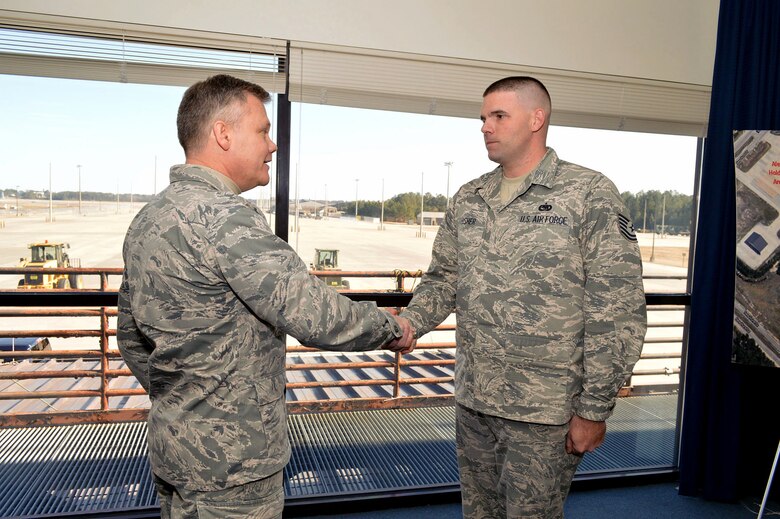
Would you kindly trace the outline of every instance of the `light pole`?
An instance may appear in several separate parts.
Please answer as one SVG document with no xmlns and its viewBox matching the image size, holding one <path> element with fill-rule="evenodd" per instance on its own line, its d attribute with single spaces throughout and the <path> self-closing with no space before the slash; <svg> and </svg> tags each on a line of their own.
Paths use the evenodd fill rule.
<svg viewBox="0 0 780 519">
<path fill-rule="evenodd" d="M 49 223 L 53 223 L 54 219 L 53 218 L 53 208 L 52 185 L 52 167 L 50 161 L 49 166 Z"/>
<path fill-rule="evenodd" d="M 82 203 L 81 182 L 81 165 L 77 165 L 78 171 L 78 182 L 79 202 L 79 206 L 78 204 L 79 211 L 79 215 L 83 214 L 82 213 Z"/>
<path fill-rule="evenodd" d="M 384 223 L 384 205 L 385 201 L 384 196 L 384 177 L 382 180 L 381 204 L 380 225 L 379 229 L 384 231 L 383 221 Z"/>
<path fill-rule="evenodd" d="M 300 210 L 299 185 L 300 175 L 300 167 L 299 163 L 296 163 L 295 198 L 295 216 L 294 220 L 296 241 L 295 242 L 295 250 L 297 254 L 299 248 L 300 226 L 299 222 Z"/>
<path fill-rule="evenodd" d="M 449 207 L 450 195 L 450 170 L 453 163 L 452 161 L 446 161 L 448 162 L 444 162 L 444 164 L 447 168 L 447 180 L 446 197 L 446 201 L 447 201 L 446 205 L 447 209 Z"/>
<path fill-rule="evenodd" d="M 324 202 L 323 219 L 327 219 L 328 215 L 328 207 L 327 188 L 327 184 L 325 184 L 324 187 Z"/>
<path fill-rule="evenodd" d="M 651 253 L 650 257 L 649 262 L 652 263 L 655 261 L 655 254 L 654 256 L 655 248 L 656 223 L 655 213 L 654 212 L 652 216 L 653 224 L 653 231 L 652 240 Z"/>
<path fill-rule="evenodd" d="M 665 230 L 666 232 L 665 223 L 665 195 L 664 193 L 662 200 L 662 213 L 661 234 L 661 238 L 665 238 Z"/>
<path fill-rule="evenodd" d="M 424 172 L 421 172 L 421 203 L 420 222 L 420 226 L 419 237 L 422 238 L 424 237 L 423 229 L 424 213 Z"/>
<path fill-rule="evenodd" d="M 359 179 L 355 179 L 356 184 L 355 201 L 355 217 L 357 221 L 358 215 L 358 185 Z"/>
<path fill-rule="evenodd" d="M 18 218 L 20 214 L 19 203 L 19 187 L 17 184 L 16 189 L 16 215 Z"/>
</svg>

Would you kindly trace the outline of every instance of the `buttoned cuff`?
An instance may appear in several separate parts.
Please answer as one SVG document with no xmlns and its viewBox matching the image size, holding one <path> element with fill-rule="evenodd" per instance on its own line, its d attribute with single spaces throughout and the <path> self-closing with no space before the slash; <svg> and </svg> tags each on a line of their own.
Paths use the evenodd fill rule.
<svg viewBox="0 0 780 519">
<path fill-rule="evenodd" d="M 403 336 L 403 332 L 400 326 L 392 314 L 391 314 L 385 310 L 382 310 L 384 313 L 387 321 L 385 327 L 391 335 L 390 340 L 400 338 Z"/>
<path fill-rule="evenodd" d="M 616 402 L 614 398 L 609 401 L 605 401 L 593 398 L 586 395 L 580 395 L 574 402 L 574 412 L 582 418 L 597 422 L 604 421 L 612 415 Z"/>
</svg>

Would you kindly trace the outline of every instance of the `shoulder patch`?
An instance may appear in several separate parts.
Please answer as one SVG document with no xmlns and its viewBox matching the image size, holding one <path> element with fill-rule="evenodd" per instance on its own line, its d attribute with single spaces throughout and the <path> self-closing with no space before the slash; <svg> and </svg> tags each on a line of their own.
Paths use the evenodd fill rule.
<svg viewBox="0 0 780 519">
<path fill-rule="evenodd" d="M 622 214 L 618 214 L 618 224 L 621 234 L 629 241 L 633 242 L 637 242 L 637 238 L 636 236 L 634 227 L 630 219 Z"/>
</svg>

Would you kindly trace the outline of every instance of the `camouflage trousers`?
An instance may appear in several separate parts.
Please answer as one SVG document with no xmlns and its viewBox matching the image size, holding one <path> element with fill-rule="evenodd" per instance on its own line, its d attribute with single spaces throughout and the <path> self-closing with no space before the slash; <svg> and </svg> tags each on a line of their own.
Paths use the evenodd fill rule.
<svg viewBox="0 0 780 519">
<path fill-rule="evenodd" d="M 283 477 L 282 470 L 266 478 L 223 490 L 215 491 L 192 491 L 176 488 L 154 475 L 161 507 L 161 519 L 281 519 L 284 505 Z"/>
<path fill-rule="evenodd" d="M 456 444 L 461 483 L 463 516 L 470 519 L 507 518 L 559 519 L 563 517 L 563 505 L 581 456 L 567 454 L 564 448 L 569 425 L 553 426 L 514 421 L 483 414 L 457 404 L 456 413 Z"/>
</svg>

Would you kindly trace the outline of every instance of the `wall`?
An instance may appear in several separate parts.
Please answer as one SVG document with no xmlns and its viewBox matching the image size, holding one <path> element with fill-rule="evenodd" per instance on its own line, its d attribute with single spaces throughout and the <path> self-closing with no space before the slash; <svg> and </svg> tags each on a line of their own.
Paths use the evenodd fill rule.
<svg viewBox="0 0 780 519">
<path fill-rule="evenodd" d="M 202 0 L 143 0 L 121 1 L 89 0 L 1 0 L 0 10 L 17 11 L 23 19 L 28 14 L 73 18 L 78 25 L 110 22 L 264 37 L 489 61 L 711 86 L 718 12 L 718 0 L 599 0 L 593 3 L 574 0 L 398 0 L 391 2 L 372 0 L 236 0 L 220 3 Z"/>
</svg>

